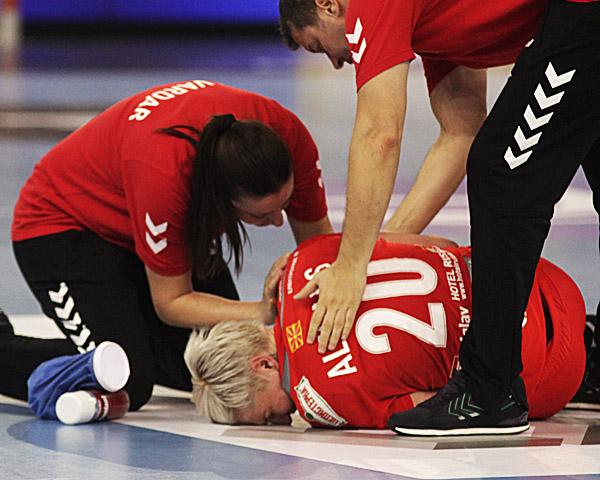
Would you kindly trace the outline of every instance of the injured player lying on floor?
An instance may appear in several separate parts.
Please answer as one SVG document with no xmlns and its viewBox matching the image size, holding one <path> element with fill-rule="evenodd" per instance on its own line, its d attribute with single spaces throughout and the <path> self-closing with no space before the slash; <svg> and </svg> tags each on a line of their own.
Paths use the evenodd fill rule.
<svg viewBox="0 0 600 480">
<path fill-rule="evenodd" d="M 432 396 L 435 390 L 444 386 L 457 366 L 460 343 L 470 323 L 471 300 L 470 249 L 436 237 L 397 237 L 409 244 L 378 240 L 368 270 L 367 285 L 352 333 L 336 350 L 320 354 L 316 344 L 306 344 L 306 334 L 316 297 L 305 300 L 294 300 L 293 296 L 320 270 L 328 267 L 335 258 L 340 242 L 340 235 L 324 235 L 305 242 L 291 255 L 281 281 L 278 306 L 279 314 L 273 329 L 253 322 L 228 322 L 192 334 L 184 357 L 192 374 L 194 389 L 193 399 L 199 412 L 218 423 L 235 424 L 289 424 L 294 409 L 313 426 L 331 427 L 384 428 L 391 413 L 408 409 Z M 584 301 L 577 287 L 567 274 L 551 263 L 541 259 L 523 322 L 523 376 L 530 404 L 530 419 L 547 418 L 562 409 L 578 390 L 585 370 L 586 356 L 583 338 L 586 319 Z"/>
</svg>

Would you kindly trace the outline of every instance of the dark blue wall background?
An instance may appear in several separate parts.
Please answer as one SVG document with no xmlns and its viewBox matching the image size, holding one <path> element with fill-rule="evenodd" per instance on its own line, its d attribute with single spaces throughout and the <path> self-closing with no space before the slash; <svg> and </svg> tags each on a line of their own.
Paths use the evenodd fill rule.
<svg viewBox="0 0 600 480">
<path fill-rule="evenodd" d="M 171 23 L 212 22 L 237 24 L 272 23 L 277 22 L 277 0 L 41 0 L 22 0 L 22 11 L 25 21 L 34 22 L 73 22 L 81 21 Z"/>
</svg>

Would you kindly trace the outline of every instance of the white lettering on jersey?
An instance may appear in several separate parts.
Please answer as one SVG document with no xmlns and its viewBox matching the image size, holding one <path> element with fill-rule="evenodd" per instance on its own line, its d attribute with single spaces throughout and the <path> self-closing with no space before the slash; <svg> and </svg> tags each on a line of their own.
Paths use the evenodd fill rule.
<svg viewBox="0 0 600 480">
<path fill-rule="evenodd" d="M 306 269 L 304 273 L 304 278 L 309 281 L 313 279 L 319 272 L 325 269 L 330 267 L 332 265 L 329 263 L 323 263 L 316 267 L 314 270 L 311 268 Z M 316 289 L 310 294 L 308 298 L 313 298 L 319 295 L 319 289 Z M 311 306 L 312 311 L 316 311 L 317 303 L 313 303 Z"/>
<path fill-rule="evenodd" d="M 147 229 L 145 237 L 146 242 L 154 254 L 158 254 L 166 248 L 168 243 L 166 237 L 159 240 L 155 238 L 159 235 L 164 234 L 168 228 L 168 222 L 164 222 L 158 225 L 153 222 L 148 212 L 146 212 L 145 218 L 145 222 Z"/>
<path fill-rule="evenodd" d="M 352 360 L 352 355 L 347 341 L 342 341 L 342 348 L 335 352 L 326 356 L 322 357 L 322 362 L 326 364 L 343 356 L 345 356 L 328 371 L 327 376 L 330 378 L 346 375 L 358 372 L 357 367 L 350 364 Z"/>
<path fill-rule="evenodd" d="M 401 296 L 414 295 L 427 295 L 433 292 L 437 286 L 438 278 L 435 269 L 425 262 L 421 260 L 412 258 L 390 258 L 368 262 L 367 275 L 372 276 L 394 273 L 415 273 L 420 275 L 420 278 L 380 282 L 368 284 L 363 295 L 363 301 Z"/>
<path fill-rule="evenodd" d="M 367 42 L 365 38 L 362 38 L 362 42 L 360 42 L 362 35 L 363 31 L 363 27 L 360 18 L 357 18 L 354 29 L 353 33 L 345 35 L 350 46 L 356 45 L 360 44 L 358 52 L 352 51 L 352 55 L 353 61 L 357 64 L 361 62 L 362 57 L 367 46 Z"/>
<path fill-rule="evenodd" d="M 303 376 L 298 384 L 294 387 L 298 400 L 306 418 L 310 421 L 333 427 L 340 427 L 346 424 L 346 420 L 335 412 L 335 411 L 327 402 L 312 386 L 307 378 Z"/>
<path fill-rule="evenodd" d="M 304 278 L 308 281 L 312 280 L 319 272 L 331 266 L 331 264 L 329 263 L 324 263 L 319 265 L 313 270 L 313 268 L 309 268 L 305 270 L 304 274 Z"/>
<path fill-rule="evenodd" d="M 462 343 L 464 336 L 470 325 L 471 320 L 470 313 L 469 309 L 461 305 L 460 308 L 460 321 L 458 325 L 461 332 L 460 341 Z"/>
<path fill-rule="evenodd" d="M 298 261 L 298 251 L 296 251 L 293 256 L 286 283 L 287 294 L 290 295 L 293 293 L 293 276 L 295 272 L 296 265 Z"/>
<path fill-rule="evenodd" d="M 202 80 L 193 80 L 157 90 L 146 96 L 144 100 L 138 104 L 133 113 L 127 119 L 131 121 L 144 121 L 152 112 L 151 108 L 155 108 L 159 106 L 161 101 L 169 101 L 177 96 L 208 87 L 215 86 L 213 82 Z"/>
<path fill-rule="evenodd" d="M 401 330 L 413 335 L 425 342 L 438 347 L 445 347 L 447 338 L 446 316 L 443 303 L 428 303 L 430 322 L 425 322 L 400 311 L 380 308 L 368 310 L 360 316 L 356 322 L 355 331 L 358 342 L 365 351 L 374 354 L 383 354 L 391 351 L 388 335 L 384 333 L 376 335 L 373 330 L 378 326 L 387 326 Z M 379 282 L 368 284 L 363 301 L 411 295 L 428 295 L 434 291 L 438 282 L 437 271 L 423 260 L 407 258 L 392 258 L 370 262 L 367 270 L 368 276 L 396 273 L 416 273 L 421 278 Z"/>
</svg>

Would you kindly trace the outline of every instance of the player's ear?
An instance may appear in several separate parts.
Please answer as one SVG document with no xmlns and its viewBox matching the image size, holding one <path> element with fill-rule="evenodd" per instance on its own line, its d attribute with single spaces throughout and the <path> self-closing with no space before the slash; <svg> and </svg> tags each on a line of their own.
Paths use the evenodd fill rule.
<svg viewBox="0 0 600 480">
<path fill-rule="evenodd" d="M 269 370 L 274 370 L 278 371 L 279 366 L 277 360 L 271 355 L 265 354 L 261 354 L 255 356 L 250 359 L 250 366 L 253 371 L 257 373 L 263 372 Z"/>
<path fill-rule="evenodd" d="M 337 17 L 343 14 L 343 7 L 340 2 L 340 0 L 315 0 L 315 3 L 317 14 L 321 19 L 322 16 Z"/>
</svg>

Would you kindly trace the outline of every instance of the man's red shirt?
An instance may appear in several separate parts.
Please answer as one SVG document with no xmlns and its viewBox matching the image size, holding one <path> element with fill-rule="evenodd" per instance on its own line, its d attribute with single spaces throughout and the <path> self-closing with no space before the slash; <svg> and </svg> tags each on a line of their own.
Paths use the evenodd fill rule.
<svg viewBox="0 0 600 480">
<path fill-rule="evenodd" d="M 416 54 L 422 57 L 430 92 L 451 71 L 458 65 L 474 68 L 486 68 L 514 63 L 519 53 L 536 33 L 547 5 L 547 0 L 497 0 L 485 2 L 478 0 L 351 0 L 346 15 L 347 42 L 353 54 L 358 89 L 375 76 L 396 65 L 414 59 Z M 594 0 L 572 0 L 583 4 Z"/>
</svg>

